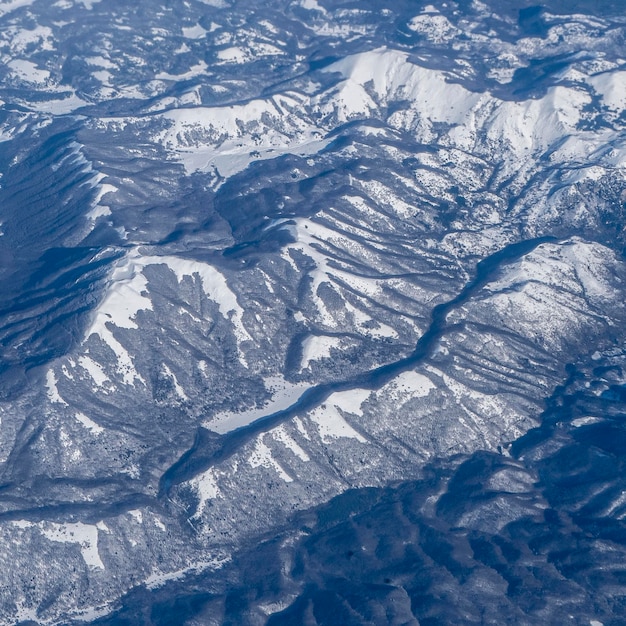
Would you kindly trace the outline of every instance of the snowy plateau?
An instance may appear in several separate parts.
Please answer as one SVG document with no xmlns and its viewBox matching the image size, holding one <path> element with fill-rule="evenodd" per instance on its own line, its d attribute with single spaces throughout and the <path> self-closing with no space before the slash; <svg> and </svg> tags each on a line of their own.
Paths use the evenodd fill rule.
<svg viewBox="0 0 626 626">
<path fill-rule="evenodd" d="M 448 0 L 438 3 L 407 0 L 0 0 L 0 625 L 403 625 L 488 624 L 618 626 L 626 616 L 626 16 L 621 0 Z"/>
</svg>

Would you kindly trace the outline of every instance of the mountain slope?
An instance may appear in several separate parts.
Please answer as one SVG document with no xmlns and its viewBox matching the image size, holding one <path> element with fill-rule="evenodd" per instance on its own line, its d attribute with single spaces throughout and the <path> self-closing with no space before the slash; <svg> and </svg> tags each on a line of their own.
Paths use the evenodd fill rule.
<svg viewBox="0 0 626 626">
<path fill-rule="evenodd" d="M 587 373 L 589 385 L 575 401 L 603 405 L 608 371 L 619 396 L 623 379 L 618 354 L 624 330 L 624 158 L 623 20 L 619 14 L 565 13 L 562 7 L 495 11 L 483 3 L 451 3 L 442 8 L 412 3 L 273 2 L 262 11 L 246 2 L 135 3 L 68 2 L 51 5 L 35 1 L 1 4 L 3 71 L 0 87 L 2 103 L 2 301 L 0 553 L 5 554 L 1 622 L 79 623 L 119 612 L 155 624 L 161 600 L 190 620 L 297 622 L 313 605 L 316 623 L 328 623 L 327 607 L 341 605 L 347 623 L 374 623 L 397 602 L 399 621 L 441 619 L 479 623 L 479 609 L 445 613 L 438 584 L 458 599 L 469 579 L 477 606 L 488 606 L 485 580 L 509 590 L 506 613 L 523 624 L 563 618 L 562 609 L 528 610 L 525 592 L 510 593 L 521 578 L 488 556 L 512 541 L 524 568 L 547 567 L 557 556 L 530 556 L 544 509 L 562 506 L 552 489 L 554 449 L 581 445 L 572 425 L 567 443 L 542 428 L 554 418 L 550 405 L 569 394 L 571 370 Z M 403 526 L 408 542 L 416 527 L 427 538 L 467 530 L 465 538 L 422 546 L 405 564 L 394 547 L 379 562 L 360 563 L 367 571 L 428 566 L 430 581 L 386 575 L 366 592 L 372 604 L 355 606 L 353 584 L 342 583 L 333 600 L 325 590 L 334 568 L 313 547 L 333 530 L 320 521 L 301 531 L 302 521 L 338 507 L 337 546 L 347 545 L 350 512 L 340 513 L 355 489 L 366 498 L 358 514 L 374 521 L 415 492 L 420 503 Z M 232 608 L 220 576 L 238 589 L 258 555 L 257 543 L 278 540 L 291 559 L 275 588 Z M 599 603 L 580 612 L 580 624 L 620 613 L 606 601 L 608 592 L 559 561 L 564 590 Z M 602 499 L 602 519 L 620 529 L 622 504 L 612 482 L 580 506 Z M 511 533 L 528 516 L 537 522 L 523 547 Z M 547 437 L 544 453 L 525 453 L 528 431 Z M 187 614 L 182 586 L 193 581 L 195 597 Z M 444 556 L 470 548 L 470 560 Z"/>
</svg>

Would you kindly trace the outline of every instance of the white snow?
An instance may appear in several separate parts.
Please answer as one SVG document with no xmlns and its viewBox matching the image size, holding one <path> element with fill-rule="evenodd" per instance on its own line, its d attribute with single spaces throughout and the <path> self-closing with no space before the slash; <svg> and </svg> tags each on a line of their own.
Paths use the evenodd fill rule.
<svg viewBox="0 0 626 626">
<path fill-rule="evenodd" d="M 34 623 L 40 623 L 39 618 L 37 607 L 27 607 L 22 601 L 18 601 L 16 605 L 15 623 L 19 623 L 32 621 Z"/>
<path fill-rule="evenodd" d="M 90 357 L 86 355 L 78 356 L 78 362 L 83 369 L 87 371 L 89 375 L 94 381 L 98 387 L 103 387 L 106 382 L 109 382 L 109 378 L 105 373 L 101 365 L 95 361 Z"/>
<path fill-rule="evenodd" d="M 316 153 L 328 144 L 329 139 L 324 139 L 324 133 L 309 120 L 302 118 L 302 94 L 275 95 L 267 100 L 256 99 L 242 104 L 210 108 L 206 107 L 182 108 L 162 113 L 161 117 L 168 123 L 169 127 L 155 136 L 155 141 L 167 148 L 173 158 L 183 163 L 188 173 L 217 170 L 220 176 L 227 178 L 243 170 L 255 160 L 274 158 L 283 154 L 295 154 L 306 155 Z"/>
<path fill-rule="evenodd" d="M 612 71 L 593 76 L 587 79 L 588 83 L 592 85 L 595 90 L 602 98 L 607 107 L 618 113 L 622 113 L 626 108 L 626 71 Z"/>
<path fill-rule="evenodd" d="M 332 348 L 339 348 L 341 344 L 341 337 L 321 335 L 310 335 L 302 341 L 302 354 L 301 369 L 306 369 L 312 361 L 316 361 L 321 359 L 330 357 Z"/>
<path fill-rule="evenodd" d="M 504 467 L 491 475 L 483 487 L 487 490 L 499 491 L 511 493 L 526 493 L 532 490 L 533 483 L 535 482 L 535 477 L 523 471 L 516 467 Z"/>
<path fill-rule="evenodd" d="M 18 528 L 22 529 L 23 530 L 34 527 L 34 523 L 27 520 L 13 520 L 11 523 Z"/>
<path fill-rule="evenodd" d="M 84 60 L 88 65 L 97 67 L 101 68 L 114 69 L 119 67 L 109 59 L 102 56 L 92 56 L 90 57 L 85 57 Z"/>
<path fill-rule="evenodd" d="M 341 392 L 332 393 L 324 404 L 312 411 L 309 415 L 310 419 L 316 424 L 323 443 L 329 443 L 338 438 L 352 438 L 364 444 L 367 440 L 351 426 L 344 418 L 344 414 L 362 416 L 361 406 L 370 396 L 371 392 L 362 388 Z"/>
<path fill-rule="evenodd" d="M 73 374 L 68 368 L 66 364 L 63 364 L 61 368 L 63 375 L 67 378 L 71 380 L 75 379 L 74 378 Z M 75 367 L 75 363 L 69 359 L 68 360 L 68 364 L 69 364 L 73 367 Z"/>
<path fill-rule="evenodd" d="M 312 10 L 320 12 L 326 14 L 327 12 L 318 2 L 317 0 L 300 0 L 300 6 L 307 10 Z"/>
<path fill-rule="evenodd" d="M 601 422 L 604 421 L 600 418 L 591 416 L 587 416 L 578 418 L 572 420 L 571 425 L 577 428 L 579 427 Z"/>
<path fill-rule="evenodd" d="M 40 50 L 53 50 L 54 33 L 49 26 L 38 25 L 31 29 L 11 27 L 7 29 L 6 33 L 10 39 L 12 53 L 23 54 L 28 54 L 29 49 L 36 48 Z"/>
<path fill-rule="evenodd" d="M 234 320 L 236 327 L 236 333 L 240 341 L 252 340 L 250 336 L 243 326 L 241 319 L 243 315 L 243 310 L 237 300 L 236 296 L 229 286 L 224 275 L 212 266 L 208 264 L 175 257 L 169 256 L 165 257 L 144 257 L 141 262 L 144 266 L 155 264 L 165 263 L 176 275 L 180 283 L 185 276 L 200 276 L 204 291 L 208 298 L 217 303 L 221 314 L 225 318 Z"/>
<path fill-rule="evenodd" d="M 74 92 L 61 92 L 59 93 L 50 94 L 50 98 L 46 100 L 30 102 L 27 106 L 34 111 L 44 113 L 49 113 L 55 115 L 64 115 L 72 112 L 79 108 L 90 104 L 81 98 Z"/>
<path fill-rule="evenodd" d="M 289 605 L 289 601 L 277 601 L 258 605 L 259 609 L 266 615 L 269 616 L 282 611 L 286 609 Z M 305 2 L 309 2 L 312 0 L 302 0 Z"/>
<path fill-rule="evenodd" d="M 311 383 L 289 383 L 279 376 L 267 378 L 264 383 L 266 388 L 272 395 L 271 399 L 261 407 L 237 412 L 225 411 L 218 414 L 203 423 L 206 428 L 220 434 L 224 434 L 253 422 L 263 417 L 285 409 L 293 405 L 306 390 L 311 387 Z"/>
<path fill-rule="evenodd" d="M 611 157 L 601 152 L 606 146 L 605 131 L 584 131 L 578 126 L 585 108 L 592 101 L 586 88 L 579 84 L 562 84 L 549 88 L 543 97 L 518 101 L 500 100 L 492 94 L 470 92 L 439 70 L 422 67 L 404 52 L 380 48 L 343 58 L 322 70 L 328 73 L 337 73 L 343 79 L 331 89 L 312 95 L 306 105 L 322 123 L 386 117 L 385 105 L 400 101 L 409 103 L 385 118 L 389 125 L 399 131 L 412 133 L 420 140 L 426 142 L 437 140 L 470 153 L 487 154 L 504 150 L 512 155 L 499 174 L 502 180 L 521 177 L 534 166 L 537 157 L 552 149 L 550 160 L 576 163 L 572 176 L 581 175 L 580 163 L 590 162 L 591 153 L 597 152 L 596 161 L 602 154 L 605 162 Z M 621 71 L 595 75 L 587 80 L 616 114 L 624 110 L 626 103 L 626 84 Z M 437 40 L 454 35 L 443 18 L 429 7 L 412 21 L 413 26 Z M 621 167 L 626 163 L 626 150 L 614 148 L 614 166 Z M 443 139 L 438 139 L 436 126 L 439 122 L 450 126 Z"/>
<path fill-rule="evenodd" d="M 307 462 L 311 459 L 309 456 L 302 448 L 287 432 L 284 425 L 281 425 L 271 431 L 273 438 L 281 443 L 298 457 L 301 461 Z"/>
<path fill-rule="evenodd" d="M 207 64 L 203 61 L 199 61 L 198 63 L 191 67 L 188 71 L 181 74 L 172 74 L 165 72 L 160 72 L 154 77 L 159 80 L 187 80 L 194 77 L 206 74 L 208 70 Z"/>
<path fill-rule="evenodd" d="M 396 399 L 418 397 L 425 397 L 429 395 L 430 391 L 436 388 L 436 386 L 431 379 L 424 375 L 414 371 L 410 370 L 397 375 L 397 377 L 377 391 L 377 395 L 384 394 Z"/>
<path fill-rule="evenodd" d="M 165 373 L 167 377 L 171 379 L 174 386 L 175 392 L 180 399 L 184 401 L 188 401 L 189 399 L 181 385 L 180 385 L 176 376 L 167 365 L 168 364 L 163 363 L 162 366 Z"/>
<path fill-rule="evenodd" d="M 287 483 L 293 482 L 293 478 L 287 474 L 280 464 L 273 458 L 270 448 L 264 443 L 264 435 L 260 435 L 255 443 L 255 446 L 249 457 L 248 461 L 251 467 L 255 468 L 259 467 L 263 467 L 275 470 L 276 472 L 283 481 Z"/>
<path fill-rule="evenodd" d="M 208 501 L 216 498 L 220 496 L 220 490 L 217 481 L 214 468 L 210 468 L 210 469 L 196 476 L 191 480 L 189 482 L 190 486 L 195 489 L 198 495 L 199 499 L 197 510 L 193 517 L 196 518 L 200 517 Z"/>
<path fill-rule="evenodd" d="M 60 395 L 58 391 L 57 385 L 57 381 L 55 373 L 52 369 L 49 369 L 46 374 L 46 383 L 47 393 L 48 397 L 51 402 L 60 404 L 68 406 L 68 404 Z"/>
<path fill-rule="evenodd" d="M 468 111 L 479 101 L 481 96 L 470 92 L 458 84 L 448 82 L 442 72 L 421 67 L 409 62 L 407 53 L 381 48 L 349 56 L 324 68 L 324 72 L 339 72 L 345 79 L 331 99 L 319 100 L 321 113 L 336 114 L 341 122 L 357 117 L 369 116 L 373 109 L 378 109 L 378 103 L 373 100 L 364 86 L 370 84 L 380 104 L 395 100 L 406 100 L 412 103 L 413 110 L 417 112 L 426 132 L 425 138 L 431 138 L 427 130 L 433 122 L 443 122 L 451 124 L 465 124 Z M 401 128 L 418 123 L 417 116 L 409 111 L 400 111 L 397 116 L 392 115 L 390 121 Z"/>
<path fill-rule="evenodd" d="M 302 437 L 308 441 L 310 441 L 311 438 L 302 421 L 299 417 L 294 417 L 293 419 L 293 423 L 294 423 L 298 431 L 302 436 Z"/>
<path fill-rule="evenodd" d="M 110 207 L 103 205 L 96 205 L 92 210 L 88 212 L 87 217 L 94 221 L 101 217 L 105 217 L 111 215 Z"/>
<path fill-rule="evenodd" d="M 106 296 L 98 308 L 96 319 L 92 325 L 90 333 L 100 333 L 108 322 L 119 328 L 134 329 L 138 328 L 134 319 L 139 310 L 152 310 L 152 302 L 145 294 L 147 290 L 147 278 L 140 272 L 146 263 L 138 257 L 128 257 L 118 265 L 111 275 L 109 288 Z"/>
<path fill-rule="evenodd" d="M 82 425 L 93 433 L 98 435 L 104 432 L 104 429 L 91 419 L 81 412 L 77 412 L 75 415 L 76 418 Z"/>
<path fill-rule="evenodd" d="M 134 319 L 139 310 L 152 310 L 152 301 L 144 295 L 147 285 L 147 280 L 141 272 L 142 266 L 137 262 L 137 258 L 129 256 L 120 263 L 112 273 L 108 290 L 105 297 L 97 309 L 92 323 L 86 334 L 87 338 L 96 333 L 113 351 L 117 358 L 118 371 L 122 374 L 124 384 L 133 386 L 136 379 L 145 383 L 136 370 L 132 359 L 127 351 L 114 335 L 110 325 L 120 328 L 133 329 L 139 328 Z"/>
<path fill-rule="evenodd" d="M 153 590 L 162 586 L 166 583 L 173 580 L 179 580 L 184 578 L 189 574 L 196 574 L 208 569 L 212 569 L 216 570 L 221 568 L 225 564 L 230 561 L 230 557 L 216 557 L 211 560 L 197 562 L 185 568 L 171 572 L 165 572 L 155 571 L 144 581 L 147 588 Z"/>
<path fill-rule="evenodd" d="M 242 48 L 234 46 L 218 51 L 217 57 L 220 61 L 232 63 L 245 63 L 248 57 L 246 53 Z"/>
<path fill-rule="evenodd" d="M 563 257 L 573 265 L 578 279 L 587 297 L 593 299 L 611 300 L 615 298 L 615 288 L 606 281 L 607 263 L 614 263 L 613 254 L 598 244 L 585 242 L 575 239 L 570 244 L 563 247 Z"/>
<path fill-rule="evenodd" d="M 190 27 L 183 27 L 182 30 L 183 37 L 190 39 L 199 39 L 203 38 L 208 31 L 199 24 L 195 25 Z"/>
<path fill-rule="evenodd" d="M 16 59 L 9 62 L 7 66 L 12 70 L 13 74 L 21 80 L 34 84 L 45 84 L 50 78 L 50 72 L 47 70 L 38 68 L 35 63 L 22 59 Z"/>
<path fill-rule="evenodd" d="M 118 373 L 121 373 L 124 384 L 134 386 L 135 379 L 145 384 L 143 377 L 136 371 L 133 360 L 124 346 L 114 337 L 112 332 L 105 326 L 99 333 L 104 342 L 112 349 L 116 356 Z"/>
<path fill-rule="evenodd" d="M 49 522 L 38 524 L 43 535 L 51 541 L 65 543 L 74 543 L 79 544 L 82 557 L 89 568 L 94 569 L 104 569 L 104 565 L 100 558 L 98 550 L 98 528 L 94 525 L 85 524 L 81 522 L 60 524 Z"/>
<path fill-rule="evenodd" d="M 110 614 L 112 608 L 108 605 L 97 606 L 84 608 L 72 613 L 71 615 L 72 619 L 81 622 L 91 622 Z"/>
<path fill-rule="evenodd" d="M 33 4 L 36 0 L 3 0 L 0 4 L 0 16 L 7 14 L 19 8 Z"/>
<path fill-rule="evenodd" d="M 501 272 L 502 276 L 489 284 L 490 291 L 510 289 L 512 287 L 529 292 L 534 289 L 538 297 L 541 288 L 550 287 L 560 291 L 566 290 L 572 294 L 586 297 L 592 300 L 611 300 L 615 298 L 615 289 L 609 281 L 611 269 L 617 262 L 612 251 L 598 243 L 584 241 L 575 237 L 562 244 L 543 244 L 516 263 L 505 267 Z M 534 307 L 538 310 L 547 306 L 536 301 Z M 529 288 L 528 283 L 534 285 Z"/>
<path fill-rule="evenodd" d="M 93 77 L 104 85 L 109 87 L 112 85 L 111 81 L 114 75 L 109 71 L 105 69 L 94 71 L 91 73 Z"/>
<path fill-rule="evenodd" d="M 321 323 L 330 328 L 337 327 L 337 321 L 318 293 L 321 286 L 325 285 L 334 289 L 333 283 L 341 282 L 355 292 L 375 298 L 380 294 L 380 283 L 375 279 L 356 276 L 353 272 L 343 269 L 332 262 L 325 250 L 327 244 L 350 249 L 355 245 L 351 239 L 327 227 L 305 218 L 297 218 L 284 228 L 289 229 L 296 242 L 286 246 L 282 253 L 282 257 L 289 262 L 293 263 L 289 250 L 297 250 L 312 259 L 316 268 L 308 272 L 312 280 L 310 288 L 311 295 L 319 312 Z M 370 317 L 344 300 L 343 305 L 354 316 L 357 323 L 367 334 L 375 335 L 379 333 L 392 336 L 396 332 L 388 327 L 384 328 L 380 324 L 378 331 L 369 327 Z"/>
<path fill-rule="evenodd" d="M 111 211 L 109 206 L 99 204 L 105 195 L 119 191 L 119 189 L 113 185 L 108 183 L 104 183 L 99 186 L 96 196 L 93 201 L 91 210 L 87 213 L 87 217 L 92 220 L 95 221 L 98 217 L 111 215 Z"/>
<path fill-rule="evenodd" d="M 493 146 L 504 143 L 513 155 L 523 156 L 528 153 L 543 152 L 560 138 L 571 136 L 569 147 L 563 146 L 562 151 L 585 148 L 576 146 L 575 142 L 577 125 L 580 120 L 582 108 L 592 100 L 584 90 L 557 86 L 550 89 L 542 99 L 532 100 L 499 102 L 493 115 L 487 124 L 487 136 Z"/>
</svg>

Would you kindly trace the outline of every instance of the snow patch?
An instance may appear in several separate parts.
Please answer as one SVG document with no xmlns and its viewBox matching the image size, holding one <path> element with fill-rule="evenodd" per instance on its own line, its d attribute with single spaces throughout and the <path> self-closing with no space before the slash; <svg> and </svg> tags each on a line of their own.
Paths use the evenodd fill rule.
<svg viewBox="0 0 626 626">
<path fill-rule="evenodd" d="M 208 31 L 199 24 L 195 25 L 190 27 L 183 27 L 182 30 L 183 37 L 189 39 L 200 39 L 204 37 Z"/>
<path fill-rule="evenodd" d="M 86 428 L 96 435 L 98 435 L 104 432 L 104 429 L 84 414 L 80 412 L 76 412 L 75 416 L 78 422 L 79 422 Z"/>
<path fill-rule="evenodd" d="M 318 2 L 317 0 L 300 0 L 300 6 L 306 10 L 310 10 L 317 11 L 321 13 L 326 14 L 327 12 Z"/>
<path fill-rule="evenodd" d="M 16 606 L 15 623 L 30 622 L 37 624 L 40 623 L 39 618 L 38 611 L 36 607 L 34 608 L 28 607 L 21 601 L 17 601 Z"/>
<path fill-rule="evenodd" d="M 414 371 L 407 371 L 402 373 L 389 383 L 376 392 L 377 396 L 384 394 L 389 395 L 398 401 L 402 398 L 425 397 L 429 395 L 430 391 L 436 389 L 436 386 L 429 377 Z"/>
<path fill-rule="evenodd" d="M 183 80 L 188 80 L 197 76 L 206 74 L 208 70 L 208 66 L 203 60 L 194 65 L 188 71 L 181 74 L 172 74 L 165 72 L 161 72 L 155 76 L 156 79 L 161 80 L 174 80 L 178 81 Z"/>
<path fill-rule="evenodd" d="M 94 525 L 85 524 L 81 522 L 61 524 L 53 523 L 49 522 L 38 525 L 42 533 L 48 540 L 63 543 L 74 543 L 79 545 L 82 557 L 87 565 L 90 569 L 104 569 L 104 565 L 100 558 L 98 550 L 98 528 Z"/>
<path fill-rule="evenodd" d="M 217 481 L 214 469 L 212 468 L 207 471 L 195 477 L 189 482 L 190 486 L 196 490 L 199 500 L 196 512 L 193 517 L 198 519 L 206 506 L 207 502 L 220 496 L 220 490 Z"/>
<path fill-rule="evenodd" d="M 145 295 L 147 287 L 147 280 L 141 271 L 145 263 L 137 257 L 129 257 L 119 264 L 113 272 L 110 281 L 110 287 L 105 298 L 98 308 L 96 317 L 88 334 L 96 333 L 100 334 L 103 327 L 110 323 L 119 328 L 134 329 L 138 328 L 134 319 L 139 310 L 152 310 L 152 301 Z"/>
<path fill-rule="evenodd" d="M 22 81 L 30 83 L 34 85 L 44 85 L 50 78 L 50 71 L 38 68 L 35 63 L 22 59 L 16 59 L 9 62 L 7 66 L 11 69 L 13 74 Z"/>
<path fill-rule="evenodd" d="M 572 420 L 571 425 L 577 428 L 588 425 L 602 422 L 603 420 L 601 418 L 590 416 L 587 416 L 578 418 Z"/>
<path fill-rule="evenodd" d="M 215 557 L 214 559 L 195 563 L 185 568 L 171 572 L 165 572 L 155 571 L 145 580 L 145 584 L 148 589 L 153 590 L 158 588 L 170 581 L 183 579 L 190 574 L 198 574 L 205 570 L 210 569 L 216 570 L 221 568 L 225 564 L 231 560 L 230 557 Z"/>
<path fill-rule="evenodd" d="M 288 433 L 283 425 L 282 425 L 272 431 L 271 432 L 273 438 L 281 443 L 292 452 L 301 460 L 305 462 L 309 462 L 310 457 Z"/>
<path fill-rule="evenodd" d="M 47 394 L 49 399 L 52 403 L 56 403 L 68 406 L 68 404 L 60 395 L 58 391 L 57 385 L 57 381 L 55 373 L 52 369 L 49 369 L 46 374 L 46 382 Z"/>
<path fill-rule="evenodd" d="M 36 112 L 43 113 L 48 113 L 54 115 L 65 115 L 74 111 L 77 109 L 90 104 L 81 98 L 74 92 L 66 92 L 51 94 L 49 99 L 40 101 L 35 101 L 28 104 L 29 109 Z"/>
<path fill-rule="evenodd" d="M 105 183 L 100 186 L 92 204 L 92 208 L 87 214 L 88 218 L 94 221 L 99 217 L 111 215 L 111 211 L 109 206 L 101 205 L 100 202 L 105 195 L 119 191 L 119 189 L 113 185 Z"/>
<path fill-rule="evenodd" d="M 101 365 L 93 360 L 91 357 L 85 355 L 78 357 L 78 362 L 83 369 L 87 371 L 98 387 L 103 387 L 105 382 L 109 382 L 109 378 L 105 373 Z"/>
<path fill-rule="evenodd" d="M 264 442 L 264 435 L 261 435 L 256 441 L 255 446 L 249 457 L 248 462 L 252 468 L 263 467 L 275 470 L 276 472 L 283 481 L 287 483 L 293 482 L 293 478 L 287 474 L 280 464 L 273 458 L 271 450 Z"/>
<path fill-rule="evenodd" d="M 332 349 L 341 347 L 341 338 L 339 337 L 320 335 L 310 335 L 303 340 L 302 345 L 302 354 L 301 369 L 306 369 L 312 361 L 316 361 L 325 358 L 330 358 Z"/>
<path fill-rule="evenodd" d="M 587 81 L 602 98 L 607 107 L 618 113 L 622 113 L 626 108 L 626 71 L 615 71 L 599 74 L 588 78 Z"/>
<path fill-rule="evenodd" d="M 225 411 L 217 414 L 210 420 L 203 423 L 204 427 L 220 434 L 224 434 L 254 422 L 263 417 L 288 408 L 294 404 L 307 389 L 311 387 L 311 383 L 289 383 L 279 376 L 267 378 L 264 383 L 267 390 L 272 394 L 271 399 L 261 407 L 238 412 Z"/>
<path fill-rule="evenodd" d="M 147 280 L 141 272 L 142 266 L 137 261 L 137 257 L 127 257 L 113 271 L 106 296 L 97 309 L 92 324 L 86 333 L 86 337 L 96 334 L 110 347 L 117 357 L 117 368 L 122 376 L 124 384 L 134 386 L 136 380 L 146 383 L 136 370 L 133 361 L 128 352 L 114 335 L 110 325 L 120 328 L 131 329 L 139 328 L 134 319 L 139 310 L 152 310 L 152 302 L 145 294 L 147 286 Z"/>
<path fill-rule="evenodd" d="M 229 63 L 235 63 L 240 64 L 245 63 L 248 57 L 245 51 L 241 48 L 236 46 L 223 49 L 217 52 L 217 58 L 221 61 Z"/>
<path fill-rule="evenodd" d="M 306 440 L 310 441 L 311 438 L 302 421 L 299 417 L 294 417 L 293 421 L 298 431 L 302 436 Z"/>
<path fill-rule="evenodd" d="M 344 418 L 344 414 L 362 416 L 361 406 L 370 396 L 371 392 L 363 389 L 356 389 L 347 391 L 332 393 L 324 404 L 312 411 L 309 416 L 312 421 L 317 424 L 319 433 L 323 443 L 327 444 L 338 438 L 352 438 L 362 443 L 366 443 L 366 439 L 351 426 Z"/>
<path fill-rule="evenodd" d="M 81 622 L 91 622 L 111 614 L 111 607 L 106 605 L 101 606 L 87 607 L 88 608 L 81 609 L 71 614 L 72 619 Z"/>
<path fill-rule="evenodd" d="M 189 399 L 181 385 L 180 385 L 176 376 L 167 365 L 168 364 L 163 363 L 162 366 L 165 374 L 173 383 L 176 395 L 183 401 L 188 401 Z"/>
</svg>

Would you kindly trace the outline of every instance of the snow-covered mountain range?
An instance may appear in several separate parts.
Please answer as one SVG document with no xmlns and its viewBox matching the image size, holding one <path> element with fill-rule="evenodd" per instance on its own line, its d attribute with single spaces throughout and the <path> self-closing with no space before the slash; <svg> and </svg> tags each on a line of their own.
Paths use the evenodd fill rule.
<svg viewBox="0 0 626 626">
<path fill-rule="evenodd" d="M 0 289 L 0 556 L 0 623 L 360 624 L 419 623 L 619 624 L 626 596 L 620 560 L 626 550 L 623 431 L 626 162 L 626 19 L 612 2 L 549 3 L 539 8 L 519 2 L 344 2 L 325 0 L 228 1 L 13 0 L 0 2 Z"/>
</svg>

